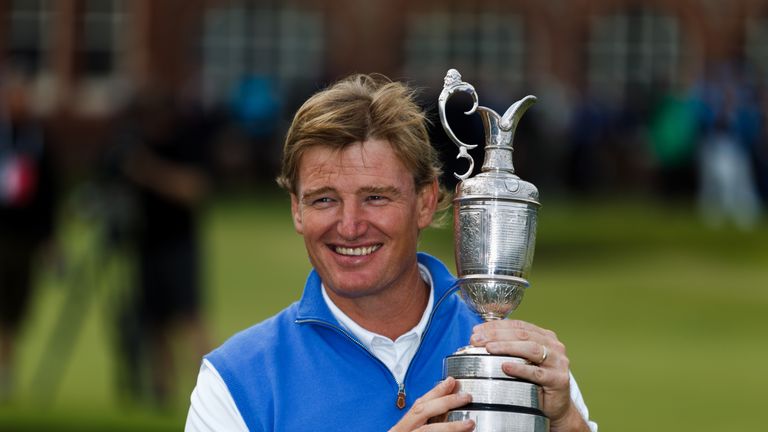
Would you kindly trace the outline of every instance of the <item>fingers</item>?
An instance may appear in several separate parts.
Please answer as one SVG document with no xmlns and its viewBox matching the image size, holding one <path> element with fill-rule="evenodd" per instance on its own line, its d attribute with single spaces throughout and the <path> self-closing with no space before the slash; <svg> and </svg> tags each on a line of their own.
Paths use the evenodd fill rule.
<svg viewBox="0 0 768 432">
<path fill-rule="evenodd" d="M 473 338 L 484 338 L 487 340 L 508 340 L 512 339 L 519 340 L 535 340 L 540 342 L 544 341 L 557 340 L 556 334 L 550 330 L 544 329 L 528 322 L 517 320 L 497 320 L 478 324 L 473 329 Z"/>
<path fill-rule="evenodd" d="M 498 342 L 488 342 L 485 347 L 489 354 L 511 356 L 525 359 L 530 363 L 537 366 L 557 366 L 561 357 L 545 346 L 537 342 L 525 341 L 500 341 Z"/>
<path fill-rule="evenodd" d="M 510 355 L 526 359 L 533 364 L 550 363 L 549 359 L 565 358 L 565 347 L 557 338 L 556 333 L 522 321 L 506 320 L 501 320 L 482 324 L 475 326 L 470 341 L 473 346 L 484 346 L 492 354 Z"/>
<path fill-rule="evenodd" d="M 569 362 L 564 345 L 560 342 L 555 333 L 526 322 L 517 320 L 500 320 L 480 324 L 474 327 L 470 342 L 476 346 L 483 346 L 490 354 L 511 356 L 525 359 L 530 363 L 508 362 L 502 363 L 502 371 L 509 376 L 535 383 L 541 386 L 542 392 L 541 409 L 550 420 L 562 418 L 570 402 L 570 383 Z"/>
<path fill-rule="evenodd" d="M 416 424 L 422 424 L 426 423 L 428 419 L 445 413 L 452 409 L 468 404 L 471 400 L 471 395 L 464 393 L 452 393 L 457 383 L 453 377 L 449 377 L 416 401 L 405 417 L 411 417 Z"/>
<path fill-rule="evenodd" d="M 568 389 L 570 376 L 568 370 L 560 367 L 544 367 L 522 363 L 506 362 L 502 364 L 503 373 L 524 380 L 536 383 L 547 389 Z"/>
<path fill-rule="evenodd" d="M 562 418 L 566 413 L 571 403 L 570 394 L 570 375 L 567 369 L 548 367 L 550 368 L 511 362 L 502 363 L 502 368 L 503 372 L 509 375 L 538 384 L 542 389 L 542 394 L 540 402 L 540 407 L 542 411 L 550 420 L 555 422 Z"/>
<path fill-rule="evenodd" d="M 421 398 L 417 399 L 413 407 L 414 409 L 420 402 L 424 402 L 432 400 L 448 395 L 452 394 L 456 386 L 456 380 L 452 377 L 448 377 L 438 384 L 428 392 L 424 394 Z"/>
<path fill-rule="evenodd" d="M 475 424 L 473 420 L 462 420 L 464 421 L 459 421 L 439 423 L 435 423 L 419 427 L 414 431 L 423 432 L 465 432 L 473 431 Z"/>
<path fill-rule="evenodd" d="M 474 422 L 457 422 L 426 424 L 430 418 L 442 415 L 453 409 L 463 406 L 471 402 L 471 395 L 464 393 L 453 393 L 457 384 L 454 378 L 449 377 L 416 401 L 412 407 L 390 432 L 411 431 L 415 430 L 422 431 L 471 431 L 474 426 Z"/>
</svg>

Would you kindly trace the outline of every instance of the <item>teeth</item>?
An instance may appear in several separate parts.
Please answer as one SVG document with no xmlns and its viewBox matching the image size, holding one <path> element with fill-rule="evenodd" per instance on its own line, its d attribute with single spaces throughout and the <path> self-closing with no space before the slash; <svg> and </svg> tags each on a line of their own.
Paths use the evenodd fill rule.
<svg viewBox="0 0 768 432">
<path fill-rule="evenodd" d="M 363 247 L 352 248 L 342 247 L 336 247 L 335 249 L 336 253 L 343 255 L 356 256 L 361 256 L 370 254 L 380 248 L 381 245 L 373 245 L 375 246 Z"/>
</svg>

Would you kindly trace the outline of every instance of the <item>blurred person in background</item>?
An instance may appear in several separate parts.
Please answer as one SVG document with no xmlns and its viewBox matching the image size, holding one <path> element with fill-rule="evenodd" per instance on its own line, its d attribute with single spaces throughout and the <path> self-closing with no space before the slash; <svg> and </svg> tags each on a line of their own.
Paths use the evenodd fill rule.
<svg viewBox="0 0 768 432">
<path fill-rule="evenodd" d="M 748 230 L 754 227 L 760 216 L 760 202 L 752 157 L 756 152 L 762 129 L 758 95 L 742 73 L 735 70 L 733 65 L 727 64 L 717 68 L 716 72 L 699 84 L 696 95 L 699 105 L 700 122 L 702 131 L 699 150 L 699 171 L 700 175 L 699 204 L 705 222 L 716 227 L 728 222 L 734 223 L 738 228 Z"/>
<path fill-rule="evenodd" d="M 420 232 L 432 223 L 435 212 L 450 201 L 438 182 L 441 171 L 437 153 L 430 143 L 425 118 L 408 88 L 381 76 L 355 75 L 314 95 L 298 110 L 286 137 L 280 183 L 290 194 L 294 228 L 301 235 L 314 270 L 309 275 L 302 298 L 277 315 L 238 334 L 204 358 L 187 419 L 187 431 L 288 431 L 301 430 L 408 431 L 412 430 L 473 431 L 472 420 L 425 425 L 430 419 L 471 402 L 471 396 L 458 392 L 453 377 L 440 382 L 443 358 L 469 343 L 487 348 L 491 353 L 518 356 L 531 361 L 527 364 L 505 363 L 504 373 L 542 385 L 542 412 L 551 420 L 551 431 L 597 431 L 569 369 L 565 348 L 552 332 L 523 321 L 506 320 L 484 323 L 455 294 L 455 279 L 438 259 L 416 251 Z"/>
<path fill-rule="evenodd" d="M 170 402 L 176 370 L 173 355 L 174 335 L 183 334 L 191 344 L 196 358 L 209 349 L 207 333 L 201 315 L 201 254 L 197 217 L 211 186 L 208 166 L 207 140 L 209 131 L 193 107 L 179 107 L 172 96 L 147 92 L 138 97 L 130 113 L 129 127 L 123 139 L 128 142 L 122 166 L 125 177 L 135 187 L 138 224 L 137 248 L 138 282 L 137 311 L 143 330 L 144 339 L 148 343 L 151 395 L 155 403 L 162 407 Z"/>
<path fill-rule="evenodd" d="M 566 160 L 566 184 L 572 191 L 584 194 L 592 193 L 599 185 L 599 179 L 603 172 L 600 160 L 600 155 L 604 148 L 610 127 L 610 116 L 608 108 L 585 86 L 580 91 L 578 100 L 574 105 L 570 121 Z"/>
<path fill-rule="evenodd" d="M 690 196 L 695 192 L 695 169 L 696 141 L 698 137 L 698 128 L 695 105 L 688 94 L 681 89 L 675 88 L 670 82 L 660 81 L 655 92 L 658 98 L 653 105 L 648 130 L 651 151 L 656 163 L 657 187 L 662 197 L 669 199 L 677 199 Z"/>
<path fill-rule="evenodd" d="M 760 122 L 761 128 L 755 149 L 755 171 L 757 179 L 757 184 L 763 206 L 768 206 L 768 88 L 762 85 L 757 93 L 758 101 L 758 111 L 760 114 Z"/>
<path fill-rule="evenodd" d="M 13 390 L 14 371 L 13 366 L 16 347 L 21 325 L 28 308 L 32 292 L 34 262 L 43 255 L 52 256 L 55 214 L 55 197 L 54 176 L 50 152 L 42 125 L 30 112 L 28 89 L 29 84 L 20 72 L 11 71 L 0 75 L 0 401 L 9 399 Z"/>
<path fill-rule="evenodd" d="M 270 182 L 279 162 L 278 128 L 280 124 L 281 103 L 275 87 L 275 82 L 269 78 L 257 75 L 245 76 L 234 89 L 229 105 L 234 124 L 242 133 L 247 147 L 245 154 L 238 152 L 233 152 L 235 157 L 239 156 L 243 159 L 239 163 L 247 164 L 246 169 L 250 168 L 251 174 L 257 176 L 257 180 Z M 222 146 L 227 150 L 231 146 Z"/>
</svg>

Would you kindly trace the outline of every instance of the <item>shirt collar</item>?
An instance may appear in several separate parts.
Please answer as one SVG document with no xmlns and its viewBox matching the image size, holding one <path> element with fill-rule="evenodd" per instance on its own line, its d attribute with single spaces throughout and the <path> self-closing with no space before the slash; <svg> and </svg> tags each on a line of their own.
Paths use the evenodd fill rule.
<svg viewBox="0 0 768 432">
<path fill-rule="evenodd" d="M 354 321 L 339 308 L 333 302 L 327 294 L 325 286 L 321 286 L 323 299 L 334 317 L 339 323 L 343 327 L 362 343 L 367 348 L 371 351 L 373 342 L 376 338 L 383 338 L 389 340 L 389 338 L 367 330 Z M 418 324 L 410 330 L 399 337 L 398 341 L 415 335 L 419 341 L 420 340 L 426 328 L 430 314 L 434 305 L 434 294 L 432 277 L 427 267 L 419 262 L 419 269 L 422 279 L 428 284 L 429 290 L 429 297 L 427 305 Z"/>
</svg>

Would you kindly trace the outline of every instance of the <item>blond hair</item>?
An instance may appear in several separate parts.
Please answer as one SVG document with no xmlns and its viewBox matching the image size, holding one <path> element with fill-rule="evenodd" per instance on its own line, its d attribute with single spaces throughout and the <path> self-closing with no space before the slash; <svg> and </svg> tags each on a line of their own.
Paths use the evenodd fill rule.
<svg viewBox="0 0 768 432">
<path fill-rule="evenodd" d="M 292 194 L 297 194 L 298 173 L 301 156 L 309 147 L 322 146 L 340 150 L 354 143 L 374 139 L 384 139 L 389 141 L 396 155 L 412 174 L 417 191 L 439 179 L 442 171 L 438 153 L 431 145 L 426 125 L 427 119 L 423 111 L 414 100 L 414 91 L 400 83 L 391 81 L 387 77 L 377 74 L 370 75 L 358 74 L 342 80 L 310 97 L 298 110 L 288 131 L 285 142 L 280 175 L 277 179 L 278 184 Z M 437 209 L 444 209 L 449 198 L 441 186 Z"/>
</svg>

